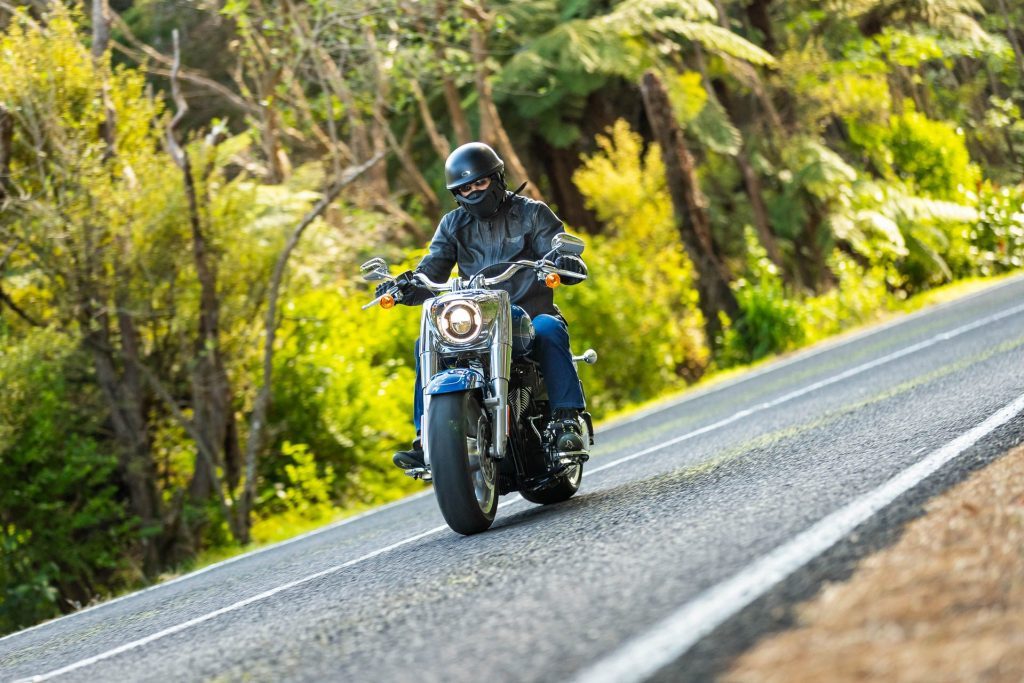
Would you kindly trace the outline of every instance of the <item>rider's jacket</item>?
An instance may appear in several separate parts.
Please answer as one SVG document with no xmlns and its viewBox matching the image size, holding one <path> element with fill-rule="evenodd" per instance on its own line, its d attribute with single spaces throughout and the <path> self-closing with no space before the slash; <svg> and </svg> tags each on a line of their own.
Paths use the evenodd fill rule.
<svg viewBox="0 0 1024 683">
<path fill-rule="evenodd" d="M 436 282 L 443 282 L 450 276 L 453 266 L 458 265 L 460 277 L 466 278 L 477 274 L 481 269 L 506 261 L 541 259 L 550 251 L 552 238 L 565 230 L 562 223 L 546 204 L 507 191 L 505 200 L 495 215 L 488 219 L 477 218 L 461 207 L 446 214 L 441 220 L 429 247 L 429 252 L 415 269 Z M 523 270 L 499 287 L 509 292 L 511 302 L 522 307 L 532 317 L 542 314 L 559 315 L 558 309 L 553 302 L 553 292 L 530 270 Z M 503 269 L 495 267 L 487 275 L 497 275 Z"/>
</svg>

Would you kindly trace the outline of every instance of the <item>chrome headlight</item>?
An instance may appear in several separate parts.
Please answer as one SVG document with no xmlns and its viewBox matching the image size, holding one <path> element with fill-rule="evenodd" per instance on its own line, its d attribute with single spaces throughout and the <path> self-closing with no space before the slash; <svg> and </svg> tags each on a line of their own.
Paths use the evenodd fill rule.
<svg viewBox="0 0 1024 683">
<path fill-rule="evenodd" d="M 460 345 L 474 342 L 483 330 L 483 317 L 479 306 L 474 301 L 465 299 L 456 299 L 446 303 L 437 318 L 437 329 L 443 339 L 448 343 Z"/>
</svg>

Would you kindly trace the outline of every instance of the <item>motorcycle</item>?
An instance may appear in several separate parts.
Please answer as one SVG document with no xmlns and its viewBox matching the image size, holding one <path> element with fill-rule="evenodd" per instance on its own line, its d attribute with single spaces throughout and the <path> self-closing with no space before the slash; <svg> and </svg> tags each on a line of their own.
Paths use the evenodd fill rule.
<svg viewBox="0 0 1024 683">
<path fill-rule="evenodd" d="M 552 250 L 541 260 L 497 263 L 468 279 L 456 278 L 437 284 L 419 272 L 410 276 L 436 296 L 422 303 L 420 338 L 420 366 L 424 405 L 421 436 L 426 466 L 405 471 L 412 477 L 433 483 L 436 499 L 446 523 L 459 534 L 470 535 L 487 530 L 494 521 L 499 496 L 518 491 L 529 502 L 549 504 L 565 501 L 577 492 L 594 438 L 591 415 L 583 410 L 578 419 L 584 449 L 569 451 L 556 450 L 557 434 L 551 430 L 551 411 L 540 365 L 529 356 L 534 338 L 532 320 L 523 309 L 510 303 L 508 292 L 493 288 L 528 268 L 551 289 L 560 285 L 562 276 L 584 280 L 585 276 L 556 268 L 552 260 L 562 255 L 581 255 L 584 249 L 583 239 L 563 233 L 552 239 Z M 362 277 L 369 282 L 390 282 L 386 291 L 362 308 L 378 305 L 388 310 L 402 299 L 402 282 L 390 275 L 386 261 L 375 257 L 361 266 Z M 596 363 L 596 351 L 590 349 L 573 358 L 573 362 Z M 502 273 L 487 278 L 483 272 L 498 266 L 507 266 Z"/>
</svg>

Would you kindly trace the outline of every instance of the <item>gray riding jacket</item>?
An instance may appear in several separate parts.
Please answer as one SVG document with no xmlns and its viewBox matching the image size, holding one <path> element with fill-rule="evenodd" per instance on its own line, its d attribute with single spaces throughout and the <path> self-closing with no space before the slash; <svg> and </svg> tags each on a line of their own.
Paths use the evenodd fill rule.
<svg viewBox="0 0 1024 683">
<path fill-rule="evenodd" d="M 460 207 L 443 216 L 429 246 L 429 252 L 415 268 L 437 283 L 448 279 L 454 266 L 458 265 L 460 277 L 471 277 L 487 266 L 507 261 L 540 259 L 550 251 L 552 237 L 565 231 L 562 222 L 546 204 L 508 192 L 505 199 L 495 216 L 488 219 L 479 219 Z M 537 278 L 533 271 L 523 270 L 498 287 L 509 292 L 511 302 L 524 308 L 531 317 L 541 314 L 560 315 L 553 301 L 553 291 Z M 495 266 L 487 275 L 498 275 L 503 269 Z"/>
</svg>

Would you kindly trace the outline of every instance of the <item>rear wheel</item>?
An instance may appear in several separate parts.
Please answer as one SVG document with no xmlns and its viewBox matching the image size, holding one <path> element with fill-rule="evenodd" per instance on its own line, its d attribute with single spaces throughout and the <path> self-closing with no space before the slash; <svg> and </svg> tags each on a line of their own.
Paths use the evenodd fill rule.
<svg viewBox="0 0 1024 683">
<path fill-rule="evenodd" d="M 537 504 L 550 504 L 562 502 L 572 497 L 577 491 L 581 483 L 583 466 L 579 464 L 569 466 L 566 473 L 562 474 L 557 483 L 539 491 L 522 491 L 521 494 L 524 499 Z"/>
<path fill-rule="evenodd" d="M 435 395 L 431 399 L 426 435 L 435 494 L 444 519 L 453 530 L 464 535 L 479 533 L 489 528 L 493 521 L 498 503 L 497 476 L 497 464 L 487 453 L 487 421 L 479 393 L 475 391 Z"/>
</svg>

